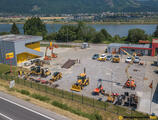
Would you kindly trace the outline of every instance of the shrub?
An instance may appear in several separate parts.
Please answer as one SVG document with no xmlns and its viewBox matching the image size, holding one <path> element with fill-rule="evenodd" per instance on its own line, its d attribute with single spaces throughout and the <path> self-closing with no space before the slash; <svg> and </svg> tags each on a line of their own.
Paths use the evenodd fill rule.
<svg viewBox="0 0 158 120">
<path fill-rule="evenodd" d="M 50 98 L 46 96 L 43 96 L 39 94 L 34 94 L 36 93 L 33 94 L 30 96 L 41 101 L 46 101 L 46 102 L 50 101 Z"/>
<path fill-rule="evenodd" d="M 30 92 L 26 90 L 21 90 L 19 91 L 21 94 L 30 95 Z"/>
</svg>

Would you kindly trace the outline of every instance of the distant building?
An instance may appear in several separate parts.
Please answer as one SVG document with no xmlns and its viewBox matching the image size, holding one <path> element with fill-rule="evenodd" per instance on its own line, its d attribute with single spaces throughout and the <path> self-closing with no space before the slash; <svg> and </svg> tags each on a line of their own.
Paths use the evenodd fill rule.
<svg viewBox="0 0 158 120">
<path fill-rule="evenodd" d="M 122 48 L 128 52 L 128 53 L 133 54 L 131 53 L 136 52 L 138 54 L 153 56 L 156 56 L 154 55 L 158 54 L 158 39 L 153 39 L 151 44 L 145 44 L 146 42 L 140 41 L 144 44 L 124 44 L 113 43 L 108 45 L 107 52 L 110 53 L 114 53 L 125 54 L 119 49 Z"/>
<path fill-rule="evenodd" d="M 20 63 L 24 62 L 30 59 L 37 58 L 43 56 L 43 54 L 44 53 L 40 52 L 40 42 L 42 39 L 42 37 L 38 36 L 22 35 L 16 35 L 12 34 L 10 35 L 6 35 L 0 36 L 0 63 L 16 65 Z"/>
</svg>

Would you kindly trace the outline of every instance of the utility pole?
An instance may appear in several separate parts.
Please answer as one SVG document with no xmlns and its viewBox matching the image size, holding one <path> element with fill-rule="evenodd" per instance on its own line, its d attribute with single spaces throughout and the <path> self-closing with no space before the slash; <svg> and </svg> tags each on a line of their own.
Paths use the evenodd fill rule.
<svg viewBox="0 0 158 120">
<path fill-rule="evenodd" d="M 68 27 L 67 29 L 67 44 L 68 42 Z"/>
</svg>

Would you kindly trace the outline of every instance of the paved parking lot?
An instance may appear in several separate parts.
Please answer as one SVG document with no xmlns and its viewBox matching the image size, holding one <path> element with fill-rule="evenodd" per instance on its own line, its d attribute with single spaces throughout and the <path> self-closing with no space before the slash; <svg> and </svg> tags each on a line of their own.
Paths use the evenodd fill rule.
<svg viewBox="0 0 158 120">
<path fill-rule="evenodd" d="M 59 84 L 59 88 L 69 91 L 70 91 L 71 86 L 75 83 L 79 74 L 84 71 L 84 66 L 86 69 L 87 77 L 91 78 L 90 79 L 90 84 L 84 88 L 81 92 L 78 92 L 78 94 L 82 94 L 85 96 L 93 97 L 98 98 L 102 98 L 103 100 L 107 99 L 102 95 L 98 96 L 94 96 L 91 94 L 93 90 L 97 87 L 98 79 L 103 79 L 102 85 L 105 90 L 105 92 L 110 93 L 110 92 L 119 93 L 121 94 L 127 91 L 131 93 L 135 93 L 139 96 L 140 100 L 138 110 L 145 112 L 149 112 L 149 106 L 145 104 L 145 101 L 148 101 L 148 104 L 150 104 L 150 88 L 148 87 L 152 80 L 154 80 L 155 86 L 156 87 L 158 76 L 153 72 L 156 68 L 150 65 L 155 59 L 156 61 L 156 57 L 152 57 L 146 56 L 141 57 L 141 61 L 142 61 L 146 64 L 142 66 L 141 66 L 137 64 L 133 64 L 129 69 L 129 73 L 133 78 L 135 81 L 137 86 L 135 90 L 126 89 L 122 89 L 122 87 L 126 81 L 127 80 L 127 76 L 125 72 L 125 68 L 127 67 L 127 63 L 124 62 L 127 56 L 123 55 L 121 58 L 121 62 L 119 63 L 113 63 L 109 61 L 104 62 L 100 62 L 92 59 L 93 54 L 97 53 L 101 54 L 104 53 L 106 46 L 102 45 L 96 46 L 98 45 L 91 45 L 91 47 L 87 49 L 73 48 L 58 48 L 53 51 L 58 54 L 58 58 L 53 59 L 50 66 L 46 66 L 52 71 L 52 73 L 57 71 L 62 72 L 63 76 L 63 78 L 54 83 Z M 65 69 L 60 67 L 69 59 L 80 59 L 80 64 L 78 63 L 73 66 L 69 69 Z M 46 48 L 40 48 L 43 52 Z M 146 79 L 144 81 L 144 78 L 148 78 Z M 50 79 L 50 76 L 49 78 L 46 79 Z M 47 53 L 50 54 L 50 52 Z M 146 106 L 148 107 L 143 107 Z"/>
</svg>

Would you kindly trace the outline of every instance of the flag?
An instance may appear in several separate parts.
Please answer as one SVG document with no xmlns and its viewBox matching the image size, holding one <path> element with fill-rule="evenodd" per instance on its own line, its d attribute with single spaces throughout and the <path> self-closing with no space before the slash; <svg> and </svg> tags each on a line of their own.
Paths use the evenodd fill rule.
<svg viewBox="0 0 158 120">
<path fill-rule="evenodd" d="M 149 86 L 151 88 L 153 88 L 153 80 Z"/>
</svg>

